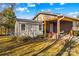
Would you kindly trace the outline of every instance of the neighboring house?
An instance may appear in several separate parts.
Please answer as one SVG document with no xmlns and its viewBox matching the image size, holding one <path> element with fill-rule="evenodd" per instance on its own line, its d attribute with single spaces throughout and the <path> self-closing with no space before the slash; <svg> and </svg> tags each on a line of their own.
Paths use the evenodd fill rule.
<svg viewBox="0 0 79 59">
<path fill-rule="evenodd" d="M 79 31 L 79 27 L 76 26 L 79 26 L 79 19 L 69 17 L 62 15 L 58 15 L 46 13 L 39 13 L 32 19 L 35 21 L 42 21 L 44 24 L 44 32 L 45 34 L 50 32 L 57 33 L 59 35 L 62 31 L 64 33 L 68 33 L 72 30 L 74 30 Z"/>
<path fill-rule="evenodd" d="M 15 35 L 18 36 L 29 36 L 34 37 L 32 36 L 42 35 L 43 33 L 43 24 L 42 23 L 40 24 L 39 22 L 31 20 L 25 19 L 16 19 L 15 28 Z"/>
</svg>

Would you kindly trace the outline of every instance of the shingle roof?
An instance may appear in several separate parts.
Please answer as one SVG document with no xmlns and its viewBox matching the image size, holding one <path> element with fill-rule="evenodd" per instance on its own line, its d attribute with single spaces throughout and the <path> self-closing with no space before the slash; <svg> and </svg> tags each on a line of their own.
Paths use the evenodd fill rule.
<svg viewBox="0 0 79 59">
<path fill-rule="evenodd" d="M 28 19 L 21 19 L 17 18 L 16 20 L 20 22 L 39 22 L 37 21 L 36 21 Z"/>
</svg>

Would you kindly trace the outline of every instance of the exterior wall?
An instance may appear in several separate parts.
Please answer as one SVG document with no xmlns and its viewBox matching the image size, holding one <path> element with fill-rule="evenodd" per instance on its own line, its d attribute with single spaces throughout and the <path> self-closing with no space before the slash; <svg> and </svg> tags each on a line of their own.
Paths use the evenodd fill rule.
<svg viewBox="0 0 79 59">
<path fill-rule="evenodd" d="M 50 24 L 53 24 L 53 32 L 56 33 L 57 31 L 57 23 L 52 21 L 47 21 L 46 26 L 46 32 L 49 33 L 50 31 Z"/>
<path fill-rule="evenodd" d="M 57 17 L 56 16 L 48 15 L 41 14 L 39 15 L 33 20 L 38 21 L 42 21 L 47 20 L 45 21 L 52 20 L 56 20 Z"/>
<path fill-rule="evenodd" d="M 15 26 L 15 36 L 18 36 L 19 34 L 19 22 L 16 21 Z"/>
<path fill-rule="evenodd" d="M 39 23 L 26 22 L 19 22 L 17 21 L 15 25 L 15 35 L 18 36 L 29 36 L 34 37 L 32 36 L 42 35 L 43 33 L 43 25 L 41 25 L 41 30 L 39 30 Z M 25 24 L 25 30 L 22 31 L 21 28 L 21 24 Z"/>
<path fill-rule="evenodd" d="M 46 24 L 46 31 L 47 33 L 52 32 L 55 32 L 55 30 L 54 30 L 56 26 L 56 23 L 55 25 L 53 21 L 51 22 L 52 21 L 47 21 Z M 52 25 L 52 26 L 50 29 L 50 27 L 51 23 Z M 52 28 L 52 30 L 51 32 L 51 28 Z"/>
<path fill-rule="evenodd" d="M 74 21 L 73 24 L 73 30 L 75 31 L 79 31 L 79 22 Z"/>
</svg>

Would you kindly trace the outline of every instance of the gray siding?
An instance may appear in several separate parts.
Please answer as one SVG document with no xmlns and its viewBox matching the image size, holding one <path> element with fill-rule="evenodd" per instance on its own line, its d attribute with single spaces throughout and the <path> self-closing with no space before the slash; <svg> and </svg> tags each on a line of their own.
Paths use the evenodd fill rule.
<svg viewBox="0 0 79 59">
<path fill-rule="evenodd" d="M 39 30 L 39 23 L 35 22 L 37 23 L 33 22 L 22 22 L 16 21 L 15 28 L 15 35 L 18 36 L 29 36 L 34 37 L 32 36 L 42 35 L 43 33 L 43 25 L 41 26 L 41 30 Z M 25 24 L 25 30 L 22 31 L 21 28 L 21 24 Z"/>
</svg>

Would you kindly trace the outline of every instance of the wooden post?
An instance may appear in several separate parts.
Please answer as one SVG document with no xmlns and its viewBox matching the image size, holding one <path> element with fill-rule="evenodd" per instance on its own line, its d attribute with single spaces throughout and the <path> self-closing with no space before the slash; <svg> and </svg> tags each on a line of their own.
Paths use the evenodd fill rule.
<svg viewBox="0 0 79 59">
<path fill-rule="evenodd" d="M 57 20 L 57 40 L 59 38 L 60 32 L 60 20 Z"/>
<path fill-rule="evenodd" d="M 65 17 L 63 16 L 58 16 L 57 25 L 57 40 L 59 38 L 60 32 L 60 21 Z"/>
<path fill-rule="evenodd" d="M 44 18 L 44 37 L 46 37 L 46 20 Z"/>
<path fill-rule="evenodd" d="M 1 28 L 1 36 L 2 34 L 2 26 Z"/>
<path fill-rule="evenodd" d="M 46 37 L 46 16 L 44 15 L 45 16 L 42 15 L 40 22 L 44 21 L 44 37 Z"/>
</svg>

